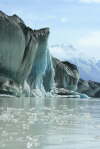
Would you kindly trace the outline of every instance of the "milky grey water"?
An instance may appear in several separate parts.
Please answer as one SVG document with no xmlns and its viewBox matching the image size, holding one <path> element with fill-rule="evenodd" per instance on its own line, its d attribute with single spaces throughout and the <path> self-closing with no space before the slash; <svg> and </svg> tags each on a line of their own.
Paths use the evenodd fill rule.
<svg viewBox="0 0 100 149">
<path fill-rule="evenodd" d="M 0 149 L 100 149 L 100 99 L 78 99 L 58 98 L 42 98 L 44 99 L 38 98 L 10 98 L 0 97 Z"/>
</svg>

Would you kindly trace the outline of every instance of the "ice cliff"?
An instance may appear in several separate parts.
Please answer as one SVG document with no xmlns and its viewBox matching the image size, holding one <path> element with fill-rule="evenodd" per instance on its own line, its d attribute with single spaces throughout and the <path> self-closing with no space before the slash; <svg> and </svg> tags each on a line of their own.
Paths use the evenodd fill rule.
<svg viewBox="0 0 100 149">
<path fill-rule="evenodd" d="M 39 89 L 42 91 L 50 91 L 52 87 L 54 84 L 54 74 L 53 67 L 51 59 L 47 45 L 49 33 L 49 28 L 46 28 L 38 30 L 33 30 L 29 27 L 25 25 L 24 21 L 20 19 L 17 15 L 9 16 L 2 12 L 0 12 L 0 89 L 2 93 L 13 94 L 19 96 L 24 93 L 27 95 L 34 89 Z"/>
<path fill-rule="evenodd" d="M 65 88 L 71 90 L 76 90 L 77 88 L 77 86 L 79 78 L 79 74 L 78 70 L 76 66 L 72 64 L 67 61 L 66 62 L 62 62 L 59 60 L 55 58 L 53 58 L 53 62 L 55 70 L 55 77 L 56 87 L 59 88 Z"/>
<path fill-rule="evenodd" d="M 67 61 L 66 62 L 62 62 L 55 58 L 51 57 L 48 47 L 49 28 L 45 28 L 38 30 L 34 30 L 29 27 L 25 25 L 24 21 L 16 15 L 10 16 L 9 16 L 4 13 L 0 11 L 0 94 L 3 94 L 17 96 L 39 96 L 54 95 L 52 96 L 59 95 L 66 95 L 66 97 L 87 97 L 86 95 L 82 94 L 78 87 L 83 85 L 79 85 L 79 72 L 76 66 L 72 64 Z"/>
</svg>

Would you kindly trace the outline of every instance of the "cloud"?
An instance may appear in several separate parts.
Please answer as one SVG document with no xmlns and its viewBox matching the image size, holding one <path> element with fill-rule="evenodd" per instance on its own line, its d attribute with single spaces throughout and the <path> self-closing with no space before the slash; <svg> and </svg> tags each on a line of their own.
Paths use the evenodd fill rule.
<svg viewBox="0 0 100 149">
<path fill-rule="evenodd" d="M 80 51 L 76 49 L 71 45 L 63 44 L 57 44 L 59 45 L 54 45 L 50 47 L 49 47 L 51 55 L 61 60 L 64 60 L 69 59 L 74 57 L 78 57 L 76 56 L 79 55 Z"/>
<path fill-rule="evenodd" d="M 64 17 L 62 17 L 61 20 L 62 23 L 67 23 L 68 21 L 68 19 Z"/>
<path fill-rule="evenodd" d="M 56 47 L 56 46 L 52 48 L 50 46 L 50 51 L 51 55 L 52 55 L 57 58 L 61 60 L 65 59 L 67 54 L 65 49 L 64 49 L 60 47 Z"/>
<path fill-rule="evenodd" d="M 79 40 L 78 43 L 80 45 L 86 47 L 100 47 L 100 31 L 96 32 L 91 32 L 86 35 Z"/>
<path fill-rule="evenodd" d="M 80 2 L 85 3 L 100 3 L 100 0 L 80 0 Z"/>
<path fill-rule="evenodd" d="M 76 42 L 76 46 L 77 48 L 82 50 L 89 55 L 93 56 L 98 57 L 100 58 L 100 31 L 94 31 L 96 32 L 91 32 L 82 37 Z"/>
</svg>

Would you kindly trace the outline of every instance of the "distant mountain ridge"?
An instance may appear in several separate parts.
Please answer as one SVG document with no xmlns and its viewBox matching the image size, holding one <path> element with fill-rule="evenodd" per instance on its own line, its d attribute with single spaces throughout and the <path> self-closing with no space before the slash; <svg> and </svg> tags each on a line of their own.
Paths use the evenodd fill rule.
<svg viewBox="0 0 100 149">
<path fill-rule="evenodd" d="M 76 65 L 77 65 L 78 68 L 80 73 L 80 77 L 85 80 L 90 80 L 98 82 L 100 82 L 100 60 L 96 59 L 97 58 L 90 57 L 85 54 L 79 50 L 73 47 L 75 46 L 71 45 L 68 45 L 64 44 L 58 45 L 59 44 L 55 45 L 52 45 L 50 48 L 51 54 L 55 57 L 61 60 L 62 61 L 66 61 L 66 60 Z"/>
</svg>

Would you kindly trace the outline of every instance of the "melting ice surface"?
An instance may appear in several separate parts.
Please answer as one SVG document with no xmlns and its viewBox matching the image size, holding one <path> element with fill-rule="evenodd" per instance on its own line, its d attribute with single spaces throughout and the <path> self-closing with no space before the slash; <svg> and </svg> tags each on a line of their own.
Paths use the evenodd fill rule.
<svg viewBox="0 0 100 149">
<path fill-rule="evenodd" d="M 100 147 L 100 99 L 79 99 L 57 98 L 16 98 L 0 97 L 0 149 L 99 149 Z"/>
</svg>

